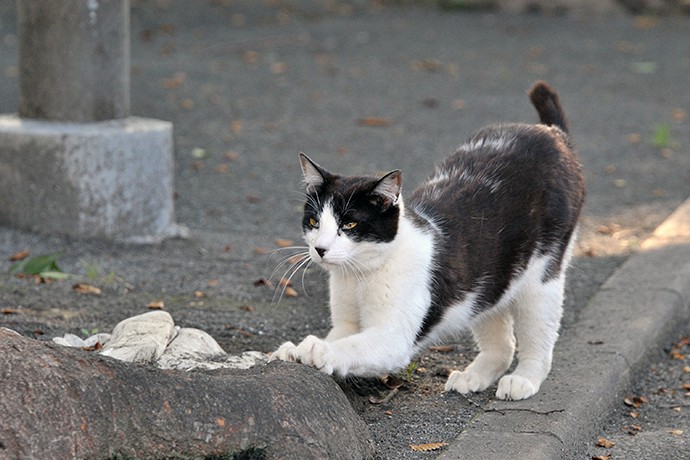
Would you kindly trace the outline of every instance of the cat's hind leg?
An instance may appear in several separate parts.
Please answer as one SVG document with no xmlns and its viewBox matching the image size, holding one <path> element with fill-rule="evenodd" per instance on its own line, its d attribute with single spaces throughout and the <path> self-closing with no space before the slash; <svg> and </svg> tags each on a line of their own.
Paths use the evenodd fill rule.
<svg viewBox="0 0 690 460">
<path fill-rule="evenodd" d="M 486 317 L 478 320 L 471 328 L 474 337 L 479 347 L 480 352 L 470 365 L 463 371 L 453 371 L 446 382 L 445 391 L 456 391 L 462 394 L 481 391 L 487 388 L 506 372 L 512 363 L 515 347 L 515 340 L 513 334 L 513 318 L 506 309 L 490 312 Z"/>
<path fill-rule="evenodd" d="M 513 373 L 502 377 L 499 383 L 496 395 L 499 399 L 520 400 L 528 398 L 536 394 L 551 369 L 553 351 L 558 335 L 563 310 L 564 288 L 565 276 L 562 272 L 559 277 L 543 282 L 531 283 L 525 287 L 521 295 L 517 298 L 512 310 L 514 317 L 518 351 L 518 364 Z"/>
</svg>

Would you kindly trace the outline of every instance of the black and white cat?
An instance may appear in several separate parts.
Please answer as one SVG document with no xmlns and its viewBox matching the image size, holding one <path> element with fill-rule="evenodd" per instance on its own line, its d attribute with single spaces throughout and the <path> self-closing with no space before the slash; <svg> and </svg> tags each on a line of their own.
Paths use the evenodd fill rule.
<svg viewBox="0 0 690 460">
<path fill-rule="evenodd" d="M 311 259 L 329 271 L 332 329 L 324 340 L 310 335 L 297 345 L 286 341 L 271 357 L 315 366 L 326 374 L 376 376 L 404 368 L 417 352 L 430 344 L 453 338 L 469 326 L 481 352 L 464 371 L 452 371 L 444 388 L 464 393 L 485 390 L 500 377 L 496 397 L 518 401 L 536 394 L 550 370 L 562 314 L 565 274 L 573 248 L 578 218 L 584 198 L 584 180 L 557 94 L 543 82 L 537 82 L 528 94 L 539 115 L 541 124 L 515 124 L 491 126 L 479 131 L 439 166 L 431 177 L 403 201 L 401 172 L 396 170 L 380 178 L 333 175 L 301 153 L 300 162 L 306 185 L 303 230 Z M 503 376 L 513 361 L 517 338 L 518 364 L 512 374 Z"/>
</svg>

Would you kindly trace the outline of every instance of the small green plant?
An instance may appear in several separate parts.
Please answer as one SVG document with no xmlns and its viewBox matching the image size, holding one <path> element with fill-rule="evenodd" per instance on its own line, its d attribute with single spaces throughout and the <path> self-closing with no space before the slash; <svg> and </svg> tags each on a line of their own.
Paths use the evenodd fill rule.
<svg viewBox="0 0 690 460">
<path fill-rule="evenodd" d="M 415 361 L 411 361 L 406 368 L 401 371 L 401 379 L 408 383 L 411 382 L 412 378 L 414 375 L 418 367 L 418 365 Z"/>
<path fill-rule="evenodd" d="M 661 149 L 671 148 L 673 144 L 671 133 L 671 125 L 668 123 L 662 123 L 656 127 L 652 140 L 653 145 L 658 148 Z"/>
<path fill-rule="evenodd" d="M 82 328 L 80 331 L 83 337 L 86 338 L 90 337 L 99 333 L 99 329 L 97 328 L 87 329 L 89 328 Z"/>
<path fill-rule="evenodd" d="M 90 281 L 95 281 L 99 279 L 101 275 L 99 266 L 93 262 L 89 262 L 85 260 L 80 260 L 80 264 L 84 267 L 85 275 Z"/>
</svg>

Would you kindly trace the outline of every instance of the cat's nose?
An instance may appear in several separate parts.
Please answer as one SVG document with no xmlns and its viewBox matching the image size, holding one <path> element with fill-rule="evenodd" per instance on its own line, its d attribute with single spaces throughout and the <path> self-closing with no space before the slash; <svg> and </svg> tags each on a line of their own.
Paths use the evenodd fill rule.
<svg viewBox="0 0 690 460">
<path fill-rule="evenodd" d="M 321 247 L 315 247 L 315 249 L 318 254 L 322 259 L 326 251 L 326 249 Z"/>
</svg>

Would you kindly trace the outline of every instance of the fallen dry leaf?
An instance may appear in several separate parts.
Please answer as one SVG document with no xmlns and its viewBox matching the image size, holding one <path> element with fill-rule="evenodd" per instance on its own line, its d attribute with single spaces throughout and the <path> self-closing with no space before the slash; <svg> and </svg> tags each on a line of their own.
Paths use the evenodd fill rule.
<svg viewBox="0 0 690 460">
<path fill-rule="evenodd" d="M 372 127 L 387 127 L 393 124 L 392 120 L 388 118 L 378 117 L 365 117 L 357 120 L 357 124 L 361 126 Z"/>
<path fill-rule="evenodd" d="M 299 295 L 297 291 L 293 288 L 288 286 L 289 287 L 286 287 L 284 295 L 288 297 L 296 297 Z"/>
<path fill-rule="evenodd" d="M 252 312 L 256 310 L 255 309 L 253 306 L 247 305 L 243 305 L 239 307 L 240 310 L 248 312 Z"/>
<path fill-rule="evenodd" d="M 435 451 L 441 449 L 449 444 L 445 442 L 436 442 L 434 443 L 429 443 L 414 445 L 410 445 L 410 447 L 413 451 L 420 452 L 426 452 Z"/>
<path fill-rule="evenodd" d="M 273 286 L 271 282 L 269 280 L 262 278 L 259 279 L 253 282 L 254 286 L 258 287 L 261 286 L 265 286 L 269 287 L 269 288 Z"/>
<path fill-rule="evenodd" d="M 241 120 L 233 120 L 230 125 L 230 128 L 233 133 L 237 134 L 241 133 L 241 132 L 243 128 L 243 124 Z"/>
<path fill-rule="evenodd" d="M 612 456 L 609 454 L 605 455 L 595 455 L 591 457 L 592 459 L 593 460 L 611 460 Z"/>
<path fill-rule="evenodd" d="M 147 308 L 153 310 L 160 310 L 164 309 L 164 301 L 162 300 L 155 300 L 157 301 L 153 301 L 148 304 L 147 303 Z"/>
<path fill-rule="evenodd" d="M 639 412 L 633 411 L 629 413 L 629 414 L 631 418 L 635 419 L 639 418 Z"/>
<path fill-rule="evenodd" d="M 284 239 L 277 239 L 275 242 L 275 243 L 278 247 L 285 248 L 293 245 L 293 241 L 292 240 Z"/>
<path fill-rule="evenodd" d="M 595 444 L 599 447 L 603 447 L 604 448 L 609 449 L 615 446 L 615 443 L 605 438 L 601 437 L 600 437 Z"/>
<path fill-rule="evenodd" d="M 648 400 L 647 398 L 643 396 L 636 396 L 634 397 L 628 397 L 624 398 L 624 404 L 630 407 L 638 408 L 649 401 Z"/>
<path fill-rule="evenodd" d="M 18 314 L 19 312 L 18 310 L 10 308 L 2 308 L 1 310 L 0 308 L 0 313 L 4 314 L 2 315 L 7 315 Z"/>
<path fill-rule="evenodd" d="M 415 60 L 410 62 L 410 66 L 417 71 L 424 71 L 435 72 L 441 69 L 443 65 L 441 61 L 437 59 L 424 59 L 422 60 Z"/>
<path fill-rule="evenodd" d="M 292 265 L 294 265 L 304 260 L 309 256 L 301 255 L 296 255 L 291 257 L 286 261 Z"/>
<path fill-rule="evenodd" d="M 195 290 L 193 294 L 196 298 L 202 298 L 206 297 L 206 295 L 203 291 L 199 290 Z"/>
<path fill-rule="evenodd" d="M 285 278 L 281 278 L 279 281 L 279 286 L 282 287 L 291 287 L 292 285 L 292 281 L 289 279 Z"/>
<path fill-rule="evenodd" d="M 24 260 L 25 258 L 29 256 L 29 251 L 27 250 L 23 250 L 25 251 L 21 251 L 14 254 L 9 257 L 9 260 L 13 262 Z"/>
<path fill-rule="evenodd" d="M 222 163 L 223 164 L 219 164 L 215 167 L 215 171 L 221 174 L 223 174 L 228 173 L 230 169 L 229 166 L 229 165 Z"/>
<path fill-rule="evenodd" d="M 389 374 L 380 378 L 381 383 L 383 383 L 387 388 L 392 389 L 397 389 L 401 387 L 405 383 L 403 379 L 398 376 Z"/>
<path fill-rule="evenodd" d="M 440 345 L 438 346 L 433 346 L 429 347 L 430 350 L 436 352 L 447 353 L 455 351 L 455 346 L 451 345 Z"/>
<path fill-rule="evenodd" d="M 225 159 L 232 162 L 237 160 L 239 158 L 239 154 L 237 152 L 230 150 L 225 153 L 224 156 Z"/>
<path fill-rule="evenodd" d="M 97 287 L 84 283 L 78 283 L 73 285 L 72 289 L 76 292 L 83 294 L 87 294 L 100 295 L 101 293 L 101 289 Z"/>
<path fill-rule="evenodd" d="M 267 254 L 269 252 L 266 248 L 260 247 L 255 247 L 254 250 L 255 253 L 261 255 Z"/>
<path fill-rule="evenodd" d="M 678 436 L 682 435 L 684 431 L 679 429 L 672 429 L 674 430 L 670 430 L 669 432 L 671 435 Z"/>
</svg>

